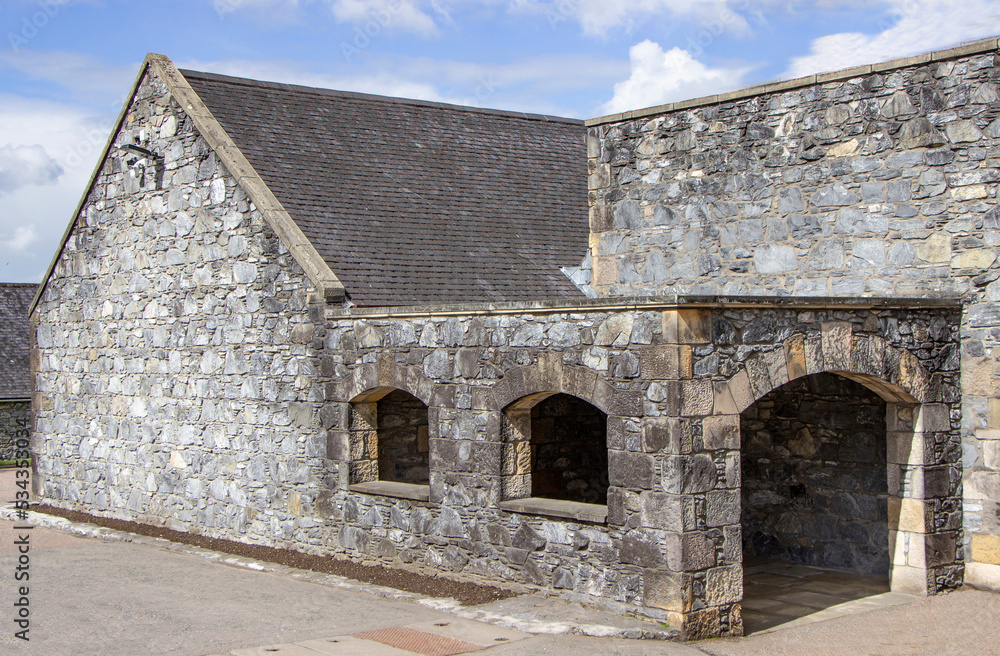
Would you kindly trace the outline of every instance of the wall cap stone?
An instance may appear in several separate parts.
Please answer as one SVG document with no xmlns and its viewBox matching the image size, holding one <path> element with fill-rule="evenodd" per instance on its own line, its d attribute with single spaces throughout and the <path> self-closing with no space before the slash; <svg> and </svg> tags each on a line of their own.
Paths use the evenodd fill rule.
<svg viewBox="0 0 1000 656">
<path fill-rule="evenodd" d="M 933 52 L 866 65 L 852 67 L 789 80 L 767 83 L 722 94 L 713 95 L 592 118 L 585 121 L 586 127 L 591 127 L 657 115 L 696 107 L 705 106 L 826 83 L 842 81 L 868 74 L 903 68 L 911 66 L 995 51 L 1000 47 L 1000 39 L 993 37 L 987 39 L 963 44 Z"/>
<path fill-rule="evenodd" d="M 962 300 L 958 297 L 871 297 L 711 296 L 666 295 L 649 297 L 611 297 L 565 301 L 538 301 L 528 302 L 431 304 L 427 305 L 339 308 L 327 308 L 326 319 L 347 319 L 363 317 L 396 318 L 415 318 L 435 316 L 479 316 L 521 314 L 552 314 L 588 311 L 658 311 L 681 308 L 768 309 L 791 308 L 800 310 L 904 308 L 909 309 L 934 308 L 963 308 Z"/>
</svg>

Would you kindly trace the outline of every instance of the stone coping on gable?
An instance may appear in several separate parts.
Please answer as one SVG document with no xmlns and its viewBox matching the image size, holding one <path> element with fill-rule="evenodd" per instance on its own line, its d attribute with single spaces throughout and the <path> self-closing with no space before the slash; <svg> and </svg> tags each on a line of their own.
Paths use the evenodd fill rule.
<svg viewBox="0 0 1000 656">
<path fill-rule="evenodd" d="M 767 83 L 729 92 L 592 118 L 585 121 L 587 127 L 620 122 L 681 110 L 733 101 L 766 94 L 796 89 L 825 83 L 842 81 L 861 76 L 928 63 L 995 51 L 1000 47 L 1000 38 L 992 37 L 982 40 L 958 45 L 950 48 L 877 63 L 858 66 L 786 80 Z"/>
<path fill-rule="evenodd" d="M 962 308 L 962 300 L 957 297 L 841 297 L 815 296 L 698 296 L 671 295 L 655 297 L 613 297 L 572 301 L 547 301 L 492 303 L 464 303 L 386 307 L 362 307 L 326 309 L 326 319 L 341 319 L 379 317 L 396 317 L 469 316 L 523 314 L 547 314 L 600 311 L 644 311 L 683 308 L 793 308 L 805 310 L 815 309 L 942 308 Z"/>
</svg>

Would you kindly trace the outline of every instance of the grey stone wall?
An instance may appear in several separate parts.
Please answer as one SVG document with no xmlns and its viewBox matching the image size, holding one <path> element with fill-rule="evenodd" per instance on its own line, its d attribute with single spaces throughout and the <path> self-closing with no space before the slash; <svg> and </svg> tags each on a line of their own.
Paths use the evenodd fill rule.
<svg viewBox="0 0 1000 656">
<path fill-rule="evenodd" d="M 31 405 L 29 401 L 0 401 L 0 460 L 15 460 L 16 440 L 20 438 L 31 438 Z"/>
<path fill-rule="evenodd" d="M 746 554 L 887 576 L 890 564 L 887 518 L 886 402 L 864 386 L 834 374 L 819 374 L 794 380 L 762 398 L 741 414 L 743 542 Z"/>
<path fill-rule="evenodd" d="M 302 512 L 315 498 L 325 471 L 323 436 L 316 417 L 324 396 L 318 353 L 323 344 L 323 326 L 311 323 L 308 305 L 309 281 L 155 76 L 148 72 L 60 257 L 36 311 L 35 398 L 37 417 L 35 444 L 42 499 L 54 505 L 232 539 L 272 545 L 303 546 L 322 542 L 315 518 Z M 120 147 L 134 142 L 164 157 L 162 162 L 145 159 Z"/>
<path fill-rule="evenodd" d="M 831 76 L 831 81 L 783 89 L 626 120 L 594 124 L 590 129 L 590 168 L 593 287 L 600 295 L 733 294 L 918 296 L 944 295 L 965 298 L 962 353 L 963 409 L 966 529 L 973 560 L 990 566 L 972 570 L 978 583 L 1000 587 L 1000 401 L 1000 260 L 1000 210 L 997 206 L 1000 157 L 1000 62 L 995 50 L 847 77 Z"/>
<path fill-rule="evenodd" d="M 496 316 L 398 316 L 363 310 L 329 319 L 324 369 L 334 373 L 323 414 L 333 472 L 321 499 L 332 524 L 340 526 L 336 548 L 356 557 L 373 557 L 510 580 L 654 611 L 660 609 L 690 617 L 693 634 L 723 634 L 739 627 L 738 603 L 742 596 L 740 501 L 739 399 L 760 396 L 798 376 L 832 370 L 851 372 L 883 390 L 897 385 L 930 404 L 920 437 L 927 446 L 927 462 L 894 461 L 892 496 L 920 495 L 917 505 L 928 523 L 909 526 L 934 544 L 935 556 L 918 571 L 932 590 L 954 587 L 962 576 L 957 346 L 959 317 L 954 309 L 853 309 L 839 303 L 827 310 L 762 307 L 674 310 L 528 311 Z M 515 509 L 507 502 L 528 495 L 526 488 L 507 484 L 518 456 L 510 450 L 510 412 L 528 397 L 553 392 L 574 395 L 606 412 L 609 484 L 605 521 L 587 519 L 586 511 L 563 519 L 538 509 Z M 352 401 L 380 389 L 405 389 L 429 405 L 430 477 L 427 502 L 378 496 L 352 486 L 352 455 L 364 451 L 352 426 Z M 893 416 L 897 440 L 916 416 L 904 406 Z M 923 488 L 924 475 L 936 482 L 930 491 Z"/>
</svg>

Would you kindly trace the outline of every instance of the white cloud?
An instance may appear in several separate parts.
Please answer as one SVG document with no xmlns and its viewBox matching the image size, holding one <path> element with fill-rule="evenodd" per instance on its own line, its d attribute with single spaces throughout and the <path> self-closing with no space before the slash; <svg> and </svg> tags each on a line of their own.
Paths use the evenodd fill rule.
<svg viewBox="0 0 1000 656">
<path fill-rule="evenodd" d="M 240 77 L 313 87 L 443 102 L 460 102 L 457 98 L 442 95 L 433 83 L 417 80 L 386 68 L 352 75 L 341 75 L 307 70 L 300 63 L 281 60 L 275 61 L 254 61 L 233 59 L 209 62 L 204 62 L 192 60 L 178 63 L 178 67 Z"/>
<path fill-rule="evenodd" d="M 63 167 L 47 153 L 45 149 L 40 144 L 15 146 L 8 144 L 0 148 L 0 193 L 7 192 L 28 185 L 44 185 L 56 182 L 64 172 Z"/>
<path fill-rule="evenodd" d="M 439 32 L 433 18 L 417 7 L 413 0 L 333 0 L 331 8 L 334 16 L 339 23 L 352 23 L 365 32 L 371 39 L 384 32 L 410 32 L 423 36 L 433 36 Z M 435 0 L 431 4 L 438 13 L 450 20 L 450 14 Z"/>
<path fill-rule="evenodd" d="M 665 52 L 660 45 L 647 39 L 630 48 L 631 75 L 627 80 L 614 84 L 614 97 L 601 108 L 604 113 L 613 113 L 637 109 L 721 92 L 739 87 L 747 69 L 709 68 L 694 58 L 685 50 L 675 47 Z"/>
<path fill-rule="evenodd" d="M 958 3 L 951 0 L 891 0 L 890 4 L 892 20 L 882 24 L 870 25 L 874 34 L 863 31 L 833 34 L 820 37 L 811 42 L 811 54 L 793 59 L 785 76 L 792 78 L 922 53 L 952 45 L 956 43 L 984 38 L 995 35 L 1000 23 L 1000 0 L 964 0 Z"/>
<path fill-rule="evenodd" d="M 89 100 L 105 105 L 112 104 L 118 106 L 122 104 L 139 68 L 139 61 L 109 67 L 93 57 L 77 52 L 51 51 L 21 49 L 17 52 L 10 50 L 0 50 L 0 70 L 11 70 L 20 72 L 30 79 L 55 83 L 73 92 L 80 101 Z"/>
<path fill-rule="evenodd" d="M 111 129 L 117 109 L 112 114 L 95 116 L 85 107 L 0 93 L 0 123 L 3 127 L 3 139 L 12 143 L 0 150 L 6 153 L 10 149 L 40 164 L 43 174 L 48 165 L 50 175 L 58 166 L 63 173 L 42 188 L 31 184 L 21 185 L 3 193 L 0 211 L 0 280 L 37 281 L 55 250 L 78 202 L 84 191 L 94 166 Z M 34 182 L 44 182 L 43 177 Z"/>
<path fill-rule="evenodd" d="M 570 116 L 591 114 L 593 110 L 588 101 L 582 106 L 560 105 L 557 98 L 564 95 L 601 93 L 617 81 L 628 75 L 629 69 L 627 62 L 588 55 L 567 54 L 530 57 L 501 64 L 395 56 L 365 52 L 354 60 L 349 74 L 337 74 L 335 66 L 319 71 L 307 69 L 302 64 L 283 60 L 273 61 L 226 60 L 216 61 L 187 61 L 177 63 L 183 68 L 300 85 L 481 107 Z"/>
<path fill-rule="evenodd" d="M 30 246 L 39 241 L 39 236 L 35 227 L 22 225 L 15 228 L 12 236 L 0 232 L 0 257 L 6 257 L 23 253 L 28 250 Z"/>
<path fill-rule="evenodd" d="M 629 2 L 615 2 L 607 0 L 508 0 L 508 7 L 512 12 L 538 14 L 543 16 L 554 27 L 565 21 L 573 20 L 579 23 L 585 35 L 603 37 L 612 31 L 621 30 L 630 32 L 653 18 L 664 18 L 693 22 L 716 36 L 723 34 L 746 34 L 752 29 L 746 15 L 751 3 L 747 0 L 633 0 Z M 771 4 L 777 0 L 769 0 L 761 4 Z"/>
</svg>

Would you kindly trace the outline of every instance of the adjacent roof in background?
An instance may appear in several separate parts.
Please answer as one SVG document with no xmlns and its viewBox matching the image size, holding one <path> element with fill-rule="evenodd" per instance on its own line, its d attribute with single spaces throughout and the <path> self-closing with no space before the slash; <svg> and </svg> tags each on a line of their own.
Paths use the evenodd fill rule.
<svg viewBox="0 0 1000 656">
<path fill-rule="evenodd" d="M 37 284 L 8 283 L 0 283 L 0 400 L 19 399 L 27 399 L 31 397 L 31 386 L 29 366 L 30 340 L 30 328 L 28 311 L 38 286 Z"/>
<path fill-rule="evenodd" d="M 588 248 L 586 129 L 581 121 L 317 89 L 186 71 L 183 75 L 345 287 L 356 305 L 404 305 L 449 302 L 518 301 L 584 297 L 559 268 L 579 266 Z"/>
</svg>

